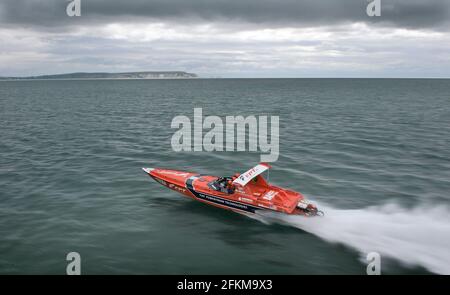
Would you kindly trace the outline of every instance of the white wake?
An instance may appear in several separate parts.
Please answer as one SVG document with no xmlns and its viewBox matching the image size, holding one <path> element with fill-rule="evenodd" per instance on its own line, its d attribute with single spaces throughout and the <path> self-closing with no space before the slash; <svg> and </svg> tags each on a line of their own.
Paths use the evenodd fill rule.
<svg viewBox="0 0 450 295">
<path fill-rule="evenodd" d="M 388 257 L 396 259 L 406 265 L 420 265 L 432 272 L 442 274 L 450 274 L 450 208 L 441 205 L 433 207 L 418 207 L 411 209 L 405 209 L 398 205 L 391 204 L 360 209 L 344 210 L 318 204 L 318 208 L 326 212 L 324 217 L 307 218 L 300 216 L 296 216 L 265 212 L 255 218 L 266 223 L 276 222 L 296 227 L 313 234 L 327 241 L 344 244 L 361 252 L 364 256 L 370 252 L 378 252 L 382 257 Z"/>
</svg>

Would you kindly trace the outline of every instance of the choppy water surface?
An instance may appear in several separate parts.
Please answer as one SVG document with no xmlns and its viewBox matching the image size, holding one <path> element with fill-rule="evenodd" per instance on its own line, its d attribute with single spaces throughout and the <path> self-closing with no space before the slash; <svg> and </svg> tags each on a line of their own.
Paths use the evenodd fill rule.
<svg viewBox="0 0 450 295">
<path fill-rule="evenodd" d="M 278 274 L 365 274 L 365 254 L 375 250 L 382 255 L 382 272 L 387 274 L 408 273 L 450 273 L 450 80 L 285 79 L 213 80 L 193 80 L 17 81 L 0 82 L 0 274 L 65 273 L 67 252 L 78 251 L 82 258 L 82 274 L 195 274 L 199 273 Z M 220 175 L 226 175 L 245 170 L 259 161 L 259 153 L 233 152 L 174 153 L 169 142 L 175 130 L 170 128 L 172 117 L 183 114 L 193 119 L 193 107 L 202 107 L 204 115 L 278 115 L 280 119 L 280 156 L 270 175 L 270 182 L 302 192 L 325 209 L 326 217 L 319 219 L 305 219 L 300 217 L 267 215 L 250 218 L 192 201 L 164 188 L 150 179 L 141 171 L 141 167 L 163 167 Z"/>
</svg>

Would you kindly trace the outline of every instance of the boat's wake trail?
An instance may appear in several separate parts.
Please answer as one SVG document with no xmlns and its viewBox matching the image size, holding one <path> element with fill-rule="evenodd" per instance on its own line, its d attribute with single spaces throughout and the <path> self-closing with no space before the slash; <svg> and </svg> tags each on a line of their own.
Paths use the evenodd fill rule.
<svg viewBox="0 0 450 295">
<path fill-rule="evenodd" d="M 281 223 L 296 227 L 313 234 L 329 242 L 341 243 L 356 249 L 362 253 L 377 252 L 382 256 L 396 259 L 407 265 L 420 265 L 433 272 L 441 274 L 450 274 L 450 208 L 444 206 L 426 207 L 417 207 L 413 209 L 405 209 L 398 205 L 391 204 L 361 209 L 344 210 L 318 204 L 318 207 L 326 213 L 324 217 L 307 218 L 299 216 L 265 213 L 255 218 L 266 223 Z"/>
</svg>

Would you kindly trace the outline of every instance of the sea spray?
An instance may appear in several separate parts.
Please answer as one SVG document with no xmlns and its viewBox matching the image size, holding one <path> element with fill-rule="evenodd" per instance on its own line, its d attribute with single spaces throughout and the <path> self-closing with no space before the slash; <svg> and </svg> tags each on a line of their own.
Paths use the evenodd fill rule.
<svg viewBox="0 0 450 295">
<path fill-rule="evenodd" d="M 408 266 L 420 265 L 432 272 L 443 274 L 450 274 L 450 208 L 443 205 L 429 206 L 418 206 L 410 209 L 404 208 L 396 204 L 387 204 L 359 209 L 344 210 L 321 204 L 317 206 L 325 212 L 325 217 L 308 218 L 301 216 L 265 212 L 253 218 L 266 223 L 280 223 L 296 227 L 313 234 L 329 242 L 344 244 L 357 250 L 365 255 L 370 252 L 378 252 L 383 257 L 393 258 Z"/>
</svg>

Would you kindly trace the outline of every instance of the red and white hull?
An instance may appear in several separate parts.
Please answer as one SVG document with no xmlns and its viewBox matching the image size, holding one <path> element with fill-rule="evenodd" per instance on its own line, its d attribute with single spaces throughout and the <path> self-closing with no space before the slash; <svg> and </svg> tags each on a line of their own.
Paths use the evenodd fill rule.
<svg viewBox="0 0 450 295">
<path fill-rule="evenodd" d="M 306 203 L 305 199 L 300 193 L 278 187 L 267 183 L 261 175 L 250 175 L 253 181 L 248 181 L 243 185 L 239 185 L 244 182 L 242 175 L 234 181 L 232 191 L 223 191 L 217 190 L 216 183 L 222 179 L 220 177 L 183 171 L 157 168 L 142 168 L 146 173 L 156 181 L 170 189 L 201 202 L 225 209 L 235 211 L 241 213 L 255 213 L 259 210 L 266 210 L 279 212 L 287 214 L 306 215 L 306 216 L 317 215 L 317 209 L 310 204 Z"/>
</svg>

